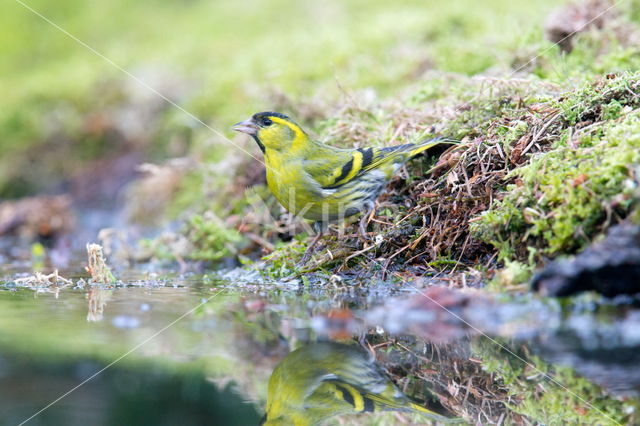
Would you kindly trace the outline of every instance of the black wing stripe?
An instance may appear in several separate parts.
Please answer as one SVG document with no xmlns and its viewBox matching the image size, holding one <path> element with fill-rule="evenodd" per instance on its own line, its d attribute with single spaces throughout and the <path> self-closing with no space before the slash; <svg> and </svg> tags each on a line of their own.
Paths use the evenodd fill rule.
<svg viewBox="0 0 640 426">
<path fill-rule="evenodd" d="M 361 168 L 363 169 L 367 167 L 373 160 L 373 149 L 371 148 L 363 149 L 358 147 L 358 151 L 362 154 L 363 157 L 362 164 Z"/>
<path fill-rule="evenodd" d="M 342 169 L 341 174 L 339 177 L 338 176 L 334 182 L 334 183 L 338 182 L 344 179 L 351 171 L 353 167 L 353 163 L 354 161 L 353 156 L 347 163 L 343 165 Z"/>
<path fill-rule="evenodd" d="M 338 184 L 338 185 L 335 184 L 339 182 L 347 176 L 348 176 L 351 171 L 353 167 L 353 160 L 354 162 L 353 156 L 348 162 L 343 165 L 341 172 L 341 174 L 334 180 L 333 185 L 325 187 L 322 188 L 325 189 L 334 189 L 342 185 Z"/>
<path fill-rule="evenodd" d="M 336 387 L 342 394 L 343 399 L 349 404 L 352 405 L 355 409 L 355 402 L 353 397 L 349 391 L 342 386 L 336 383 Z"/>
<path fill-rule="evenodd" d="M 373 400 L 367 397 L 364 397 L 364 412 L 374 412 L 375 410 L 375 406 Z"/>
</svg>

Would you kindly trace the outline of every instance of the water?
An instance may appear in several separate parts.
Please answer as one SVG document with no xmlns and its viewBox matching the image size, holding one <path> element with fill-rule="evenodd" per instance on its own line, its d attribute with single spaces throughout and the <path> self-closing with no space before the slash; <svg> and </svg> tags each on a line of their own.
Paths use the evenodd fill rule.
<svg viewBox="0 0 640 426">
<path fill-rule="evenodd" d="M 409 404 L 426 407 L 437 415 L 460 418 L 469 423 L 519 423 L 536 420 L 550 424 L 584 420 L 602 424 L 633 423 L 637 417 L 640 355 L 640 315 L 634 299 L 609 303 L 582 297 L 564 307 L 555 302 L 534 300 L 483 300 L 480 294 L 428 290 L 381 285 L 376 292 L 345 282 L 318 287 L 270 286 L 199 276 L 150 276 L 143 273 L 120 273 L 124 284 L 113 287 L 26 288 L 14 285 L 17 270 L 4 271 L 5 284 L 0 287 L 0 424 L 66 425 L 189 424 L 258 425 L 270 400 L 270 422 L 280 416 L 281 424 L 311 424 L 315 421 L 346 424 L 428 424 L 432 418 Z"/>
</svg>

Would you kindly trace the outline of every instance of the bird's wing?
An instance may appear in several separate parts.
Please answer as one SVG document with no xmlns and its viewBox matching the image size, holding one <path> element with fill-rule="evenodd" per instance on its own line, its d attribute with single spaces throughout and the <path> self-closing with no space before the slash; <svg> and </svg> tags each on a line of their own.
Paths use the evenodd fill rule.
<svg viewBox="0 0 640 426">
<path fill-rule="evenodd" d="M 407 144 L 381 148 L 339 149 L 318 143 L 313 151 L 313 158 L 306 158 L 304 167 L 305 171 L 325 190 L 335 189 L 359 177 L 365 173 L 375 169 L 382 170 L 388 179 L 397 169 L 397 165 L 403 163 L 412 157 L 439 143 L 439 140 L 436 139 L 417 144 Z"/>
<path fill-rule="evenodd" d="M 407 145 L 384 148 L 361 148 L 349 150 L 337 150 L 327 151 L 327 155 L 323 155 L 305 162 L 305 171 L 320 184 L 321 188 L 328 191 L 334 190 L 372 170 L 377 169 L 383 171 L 388 179 L 397 170 L 396 165 L 405 161 L 411 156 Z"/>
<path fill-rule="evenodd" d="M 325 145 L 320 149 L 314 149 L 312 157 L 305 159 L 303 167 L 306 173 L 311 177 L 324 189 L 334 189 L 349 181 L 361 171 L 364 158 L 360 150 L 344 149 L 333 148 Z"/>
<path fill-rule="evenodd" d="M 360 386 L 338 379 L 324 381 L 324 385 L 317 390 L 326 392 L 330 389 L 334 397 L 344 403 L 349 404 L 354 412 L 368 412 L 393 410 L 398 411 L 416 411 L 408 399 L 400 393 L 390 384 L 388 386 L 382 394 L 376 394 Z M 435 414 L 428 411 L 424 409 L 428 414 Z"/>
<path fill-rule="evenodd" d="M 326 399 L 328 394 L 338 402 L 344 406 L 349 406 L 352 411 L 358 413 L 367 412 L 394 411 L 417 412 L 432 419 L 447 423 L 452 421 L 452 420 L 413 402 L 398 390 L 390 383 L 386 385 L 384 390 L 380 393 L 372 392 L 362 387 L 339 379 L 335 379 L 325 380 L 323 385 L 318 387 L 312 398 Z"/>
<path fill-rule="evenodd" d="M 406 144 L 380 148 L 368 148 L 364 150 L 372 160 L 363 170 L 365 171 L 378 168 L 384 169 L 387 165 L 402 163 L 434 146 L 441 144 L 443 141 L 439 138 L 434 138 L 415 144 Z M 371 153 L 366 152 L 371 150 Z"/>
</svg>

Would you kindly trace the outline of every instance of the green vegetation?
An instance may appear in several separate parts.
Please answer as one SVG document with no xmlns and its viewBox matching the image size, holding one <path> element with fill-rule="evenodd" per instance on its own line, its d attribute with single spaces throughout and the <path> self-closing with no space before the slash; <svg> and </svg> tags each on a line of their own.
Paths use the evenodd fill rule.
<svg viewBox="0 0 640 426">
<path fill-rule="evenodd" d="M 499 252 L 499 257 L 504 260 L 536 258 L 540 255 L 549 257 L 578 250 L 593 240 L 600 230 L 628 215 L 637 198 L 638 172 L 635 168 L 640 163 L 640 120 L 636 110 L 640 101 L 633 91 L 640 88 L 639 74 L 629 74 L 591 84 L 554 102 L 560 112 L 556 119 L 563 122 L 563 129 L 550 150 L 532 157 L 527 164 L 515 169 L 505 178 L 514 183 L 507 185 L 499 200 L 472 225 L 471 230 L 473 234 L 493 245 Z"/>
<path fill-rule="evenodd" d="M 228 229 L 225 225 L 222 220 L 216 217 L 209 217 L 201 215 L 194 215 L 190 220 L 187 226 L 186 234 L 189 239 L 195 246 L 190 255 L 191 259 L 202 260 L 215 261 L 233 254 L 233 248 L 232 244 L 240 240 L 239 234 L 233 229 Z"/>
<path fill-rule="evenodd" d="M 105 285 L 114 284 L 117 280 L 110 268 L 103 253 L 103 248 L 97 244 L 87 244 L 88 262 L 87 270 L 90 274 L 92 283 Z"/>
<path fill-rule="evenodd" d="M 638 173 L 636 164 L 640 163 L 637 107 L 640 101 L 636 94 L 640 87 L 640 73 L 621 73 L 582 84 L 580 89 L 569 92 L 558 89 L 545 97 L 538 95 L 545 83 L 495 82 L 492 95 L 485 94 L 462 104 L 461 111 L 442 123 L 441 133 L 455 135 L 463 141 L 446 155 L 436 167 L 444 171 L 427 180 L 421 176 L 432 165 L 415 161 L 409 168 L 409 178 L 392 184 L 381 204 L 390 208 L 380 208 L 377 213 L 378 222 L 389 224 L 376 227 L 386 242 L 368 253 L 381 257 L 391 257 L 406 267 L 406 260 L 424 261 L 434 269 L 461 260 L 476 267 L 478 256 L 496 250 L 500 261 L 507 262 L 508 268 L 502 276 L 506 283 L 515 284 L 526 281 L 535 265 L 542 259 L 576 252 L 592 241 L 604 230 L 629 215 L 638 198 Z M 415 140 L 425 135 L 434 118 L 426 118 L 423 112 L 427 107 L 442 112 L 420 93 L 406 102 L 388 103 L 373 111 L 347 110 L 323 129 L 337 141 L 366 139 L 348 124 L 356 122 L 377 140 L 389 139 L 399 126 L 408 123 L 400 140 Z M 360 248 L 357 242 L 326 239 L 325 244 L 332 256 L 317 255 L 317 266 L 348 265 L 380 270 L 379 262 L 371 262 L 369 257 L 355 258 L 351 255 Z M 430 211 L 431 221 L 425 228 L 422 216 Z M 291 259 L 290 252 L 270 257 Z"/>
<path fill-rule="evenodd" d="M 433 270 L 462 261 L 470 265 L 497 249 L 498 259 L 519 267 L 509 278 L 512 283 L 523 282 L 540 258 L 575 252 L 628 213 L 634 201 L 634 173 L 630 165 L 637 161 L 637 144 L 633 135 L 638 75 L 627 72 L 635 70 L 639 51 L 629 40 L 640 32 L 626 10 L 620 9 L 606 19 L 600 28 L 592 28 L 572 38 L 573 51 L 567 54 L 544 40 L 539 27 L 531 26 L 524 37 L 490 47 L 504 55 L 502 65 L 491 61 L 467 73 L 483 72 L 484 76 L 474 77 L 465 76 L 441 50 L 429 70 L 409 78 L 405 75 L 395 81 L 396 93 L 389 93 L 380 82 L 373 84 L 377 91 L 357 90 L 362 84 L 352 82 L 340 107 L 328 96 L 319 97 L 316 92 L 297 100 L 286 98 L 285 111 L 312 125 L 316 133 L 333 144 L 347 146 L 370 144 L 383 145 L 419 140 L 435 132 L 459 139 L 462 143 L 448 155 L 433 179 L 424 180 L 424 173 L 434 163 L 416 161 L 409 166 L 408 180 L 397 179 L 381 202 L 384 207 L 377 210 L 377 231 L 384 241 L 361 256 L 351 256 L 364 247 L 353 239 L 326 239 L 311 268 L 323 267 L 330 273 L 340 267 L 384 271 L 392 264 L 423 263 Z M 276 230 L 283 219 L 259 180 L 245 180 L 266 202 L 272 217 L 249 229 L 274 245 L 275 253 L 267 257 L 266 276 L 278 277 L 291 271 L 303 248 L 298 242 L 283 244 Z M 224 205 L 212 209 L 226 215 L 244 215 L 255 208 L 231 195 Z M 240 160 L 232 181 L 237 182 L 255 164 Z M 217 184 L 225 187 L 229 174 L 210 176 Z M 325 102 L 323 113 L 310 106 L 317 101 Z M 371 262 L 376 258 L 390 258 L 394 263 Z M 438 221 L 425 224 L 424 212 Z M 495 29 L 483 28 L 485 41 Z M 201 185 L 190 185 L 183 193 L 191 193 Z M 465 56 L 465 49 L 455 52 L 459 59 Z M 485 45 L 474 58 L 484 55 Z M 519 78 L 507 78 L 512 70 Z M 249 253 L 246 242 L 240 245 Z"/>
</svg>

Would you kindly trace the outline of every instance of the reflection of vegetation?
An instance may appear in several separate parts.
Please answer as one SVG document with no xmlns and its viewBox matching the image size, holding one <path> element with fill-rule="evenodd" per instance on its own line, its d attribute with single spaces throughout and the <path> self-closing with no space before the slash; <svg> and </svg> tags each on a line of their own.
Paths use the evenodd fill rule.
<svg viewBox="0 0 640 426">
<path fill-rule="evenodd" d="M 416 398 L 427 400 L 437 398 L 442 405 L 468 422 L 498 423 L 501 418 L 506 424 L 519 424 L 523 422 L 522 416 L 509 411 L 505 404 L 508 399 L 504 388 L 482 369 L 479 358 L 472 355 L 468 339 L 464 338 L 448 344 L 435 344 L 417 340 L 412 336 L 399 336 L 367 335 L 367 344 L 376 349 L 376 357 L 389 373 L 393 381 L 408 394 Z"/>
<path fill-rule="evenodd" d="M 418 412 L 434 420 L 447 420 L 431 411 L 412 402 L 398 389 L 390 381 L 372 355 L 353 345 L 326 342 L 306 345 L 292 352 L 283 359 L 274 370 L 269 381 L 268 399 L 265 418 L 265 425 L 293 425 L 300 426 L 317 424 L 332 416 L 356 413 L 370 413 L 382 411 L 399 411 Z"/>
<path fill-rule="evenodd" d="M 301 347 L 315 339 L 314 331 L 308 328 L 311 317 L 355 301 L 353 293 L 347 291 L 341 299 L 329 300 L 303 292 L 298 293 L 270 290 L 268 299 L 257 296 L 222 295 L 199 307 L 195 313 L 164 332 L 117 364 L 124 368 L 139 369 L 152 360 L 159 367 L 186 373 L 205 374 L 222 388 L 233 379 L 242 395 L 261 405 L 265 402 L 267 379 L 275 364 L 292 347 Z M 586 419 L 596 418 L 597 413 L 570 395 L 564 393 L 536 372 L 489 343 L 479 342 L 470 347 L 466 340 L 448 344 L 430 344 L 410 336 L 393 336 L 371 333 L 351 338 L 374 350 L 376 360 L 386 371 L 390 380 L 407 395 L 433 410 L 439 404 L 468 421 L 497 422 L 501 417 L 506 424 L 547 420 L 551 423 L 562 416 L 571 419 L 583 412 Z M 46 294 L 34 300 L 32 290 L 0 291 L 0 345 L 17 353 L 50 357 L 82 357 L 104 365 L 112 361 L 198 303 L 203 294 L 193 295 L 191 290 L 182 289 L 165 294 L 163 288 L 141 292 L 118 288 L 114 290 L 105 319 L 97 323 L 87 323 L 81 319 L 87 314 L 84 292 L 69 290 L 61 293 L 62 302 Z M 622 402 L 608 396 L 597 387 L 578 377 L 568 369 L 553 367 L 520 350 L 520 355 L 585 399 L 620 421 L 633 421 L 624 414 L 631 411 L 632 402 Z M 134 315 L 141 317 L 141 328 L 117 329 L 110 320 L 119 314 Z M 397 424 L 397 412 L 349 420 L 359 424 Z M 405 413 L 401 416 L 422 424 L 426 418 L 416 413 Z M 135 314 L 142 302 L 153 305 Z M 50 321 L 51 311 L 56 308 L 56 321 Z M 171 303 L 156 303 L 170 297 Z"/>
<path fill-rule="evenodd" d="M 482 338 L 476 340 L 473 351 L 475 356 L 481 359 L 483 368 L 497 379 L 496 386 L 502 386 L 506 391 L 505 405 L 512 411 L 544 424 L 633 424 L 633 405 L 618 400 L 608 395 L 598 386 L 579 376 L 570 368 L 550 365 L 535 356 L 529 354 L 525 346 L 516 352 L 520 358 L 517 358 L 486 339 Z M 556 383 L 550 381 L 547 375 L 553 378 Z"/>
<path fill-rule="evenodd" d="M 174 369 L 149 363 L 135 365 L 116 364 L 68 395 L 59 403 L 52 405 L 33 419 L 35 424 L 78 424 L 78 418 L 82 424 L 129 425 L 191 425 L 218 424 L 243 426 L 257 423 L 259 419 L 257 412 L 228 386 L 220 389 L 206 379 L 202 372 L 194 369 Z M 62 357 L 46 355 L 38 356 L 12 353 L 4 347 L 2 351 L 3 373 L 3 383 L 13 383 L 13 386 L 0 387 L 0 416 L 5 424 L 18 424 L 66 392 L 80 381 L 101 369 L 104 365 L 92 359 L 66 355 Z"/>
<path fill-rule="evenodd" d="M 106 289 L 94 286 L 87 290 L 88 309 L 87 316 L 87 322 L 93 322 L 102 321 L 104 314 L 104 309 L 107 303 L 112 296 L 114 289 Z"/>
<path fill-rule="evenodd" d="M 637 400 L 621 401 L 609 395 L 602 389 L 577 375 L 571 368 L 551 365 L 529 354 L 527 346 L 522 345 L 516 352 L 521 359 L 517 358 L 484 337 L 457 340 L 448 344 L 425 343 L 408 336 L 387 337 L 380 335 L 367 335 L 366 340 L 369 346 L 375 348 L 377 361 L 390 373 L 391 379 L 409 395 L 429 399 L 436 396 L 444 407 L 471 423 L 481 423 L 526 424 L 530 423 L 561 424 L 636 424 Z M 560 387 L 547 378 L 547 374 L 567 388 Z M 500 339 L 499 343 L 511 349 L 509 344 Z M 534 366 L 530 368 L 524 361 Z"/>
</svg>

